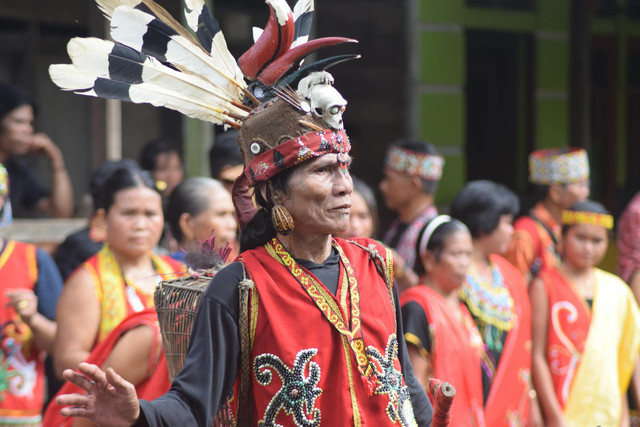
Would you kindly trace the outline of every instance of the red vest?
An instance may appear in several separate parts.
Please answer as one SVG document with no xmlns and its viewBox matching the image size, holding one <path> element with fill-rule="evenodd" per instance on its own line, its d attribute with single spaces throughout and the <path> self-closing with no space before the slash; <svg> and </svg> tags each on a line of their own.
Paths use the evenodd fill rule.
<svg viewBox="0 0 640 427">
<path fill-rule="evenodd" d="M 275 239 L 262 247 L 243 253 L 240 258 L 255 286 L 251 294 L 250 315 L 250 333 L 253 338 L 251 357 L 252 373 L 251 389 L 254 405 L 254 422 L 287 426 L 302 425 L 343 426 L 369 424 L 373 426 L 398 425 L 415 425 L 408 389 L 404 382 L 399 361 L 394 308 L 387 285 L 376 269 L 367 251 L 342 239 L 334 239 L 337 250 L 342 251 L 338 289 L 335 296 L 304 268 L 298 266 L 281 244 Z M 386 255 L 386 248 L 369 239 L 358 239 L 363 246 L 374 245 L 379 254 Z M 369 389 L 359 370 L 355 354 L 359 354 L 365 377 L 369 379 Z M 393 267 L 388 254 L 384 264 L 388 272 Z"/>
<path fill-rule="evenodd" d="M 5 291 L 12 288 L 33 289 L 38 276 L 35 246 L 14 241 L 8 241 L 4 250 L 0 256 L 0 282 L 2 286 L 0 293 L 0 320 L 1 324 L 0 349 L 1 358 L 0 373 L 0 424 L 27 425 L 40 425 L 44 394 L 44 361 L 45 353 L 34 346 L 33 335 L 30 329 L 19 317 L 12 306 L 8 306 L 9 299 L 5 296 Z"/>
<path fill-rule="evenodd" d="M 433 341 L 431 347 L 430 360 L 432 364 L 434 377 L 452 384 L 457 391 L 451 409 L 450 426 L 484 426 L 482 377 L 481 370 L 481 361 L 483 350 L 482 341 L 470 313 L 461 302 L 461 310 L 464 318 L 462 321 L 452 314 L 450 306 L 442 296 L 427 286 L 421 285 L 409 289 L 403 292 L 400 299 L 403 306 L 408 302 L 412 301 L 418 303 L 422 307 L 429 322 L 429 330 L 433 332 Z"/>
</svg>

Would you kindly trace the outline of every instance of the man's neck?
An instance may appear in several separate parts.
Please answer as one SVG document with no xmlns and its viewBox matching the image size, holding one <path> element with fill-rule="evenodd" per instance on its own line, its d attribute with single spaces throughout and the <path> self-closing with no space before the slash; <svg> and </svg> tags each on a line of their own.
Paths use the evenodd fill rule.
<svg viewBox="0 0 640 427">
<path fill-rule="evenodd" d="M 318 235 L 298 234 L 295 230 L 288 236 L 278 235 L 278 238 L 287 250 L 294 258 L 307 260 L 321 265 L 331 254 L 331 235 Z"/>
<path fill-rule="evenodd" d="M 411 223 L 415 219 L 427 209 L 433 205 L 433 197 L 424 193 L 420 193 L 420 194 L 410 200 L 407 204 L 403 206 L 397 211 L 398 217 L 401 222 L 405 224 Z"/>
<path fill-rule="evenodd" d="M 552 218 L 554 219 L 557 224 L 561 224 L 562 214 L 562 207 L 556 204 L 548 198 L 547 198 L 542 201 L 543 206 L 547 209 Z"/>
</svg>

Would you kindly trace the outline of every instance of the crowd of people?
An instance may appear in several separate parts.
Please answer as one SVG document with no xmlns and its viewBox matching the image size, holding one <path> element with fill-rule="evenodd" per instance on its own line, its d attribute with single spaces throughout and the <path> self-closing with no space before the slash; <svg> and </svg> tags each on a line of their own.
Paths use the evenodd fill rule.
<svg viewBox="0 0 640 427">
<path fill-rule="evenodd" d="M 139 399 L 153 399 L 187 385 L 206 402 L 196 423 L 213 418 L 227 400 L 238 370 L 240 314 L 233 301 L 239 298 L 237 285 L 248 275 L 272 278 L 257 285 L 262 303 L 305 297 L 277 284 L 290 278 L 262 258 L 271 254 L 336 296 L 340 291 L 339 266 L 343 257 L 353 262 L 360 257 L 342 243 L 383 236 L 373 247 L 393 266 L 389 291 L 360 296 L 370 301 L 390 292 L 397 312 L 395 321 L 406 342 L 396 353 L 411 398 L 419 387 L 428 391 L 429 378 L 445 379 L 457 389 L 450 425 L 628 425 L 639 402 L 640 311 L 638 307 L 640 260 L 637 256 L 640 225 L 638 195 L 632 200 L 618 224 L 619 277 L 597 268 L 606 251 L 614 228 L 613 217 L 597 202 L 589 200 L 589 164 L 586 151 L 577 148 L 541 150 L 530 154 L 530 178 L 537 201 L 529 212 L 520 213 L 520 199 L 506 186 L 486 180 L 468 181 L 441 215 L 433 202 L 445 163 L 431 144 L 403 138 L 389 145 L 379 187 L 385 205 L 398 216 L 382 234 L 375 191 L 361 179 L 349 176 L 335 154 L 322 156 L 289 172 L 254 195 L 260 209 L 242 235 L 242 252 L 230 186 L 242 170 L 240 149 L 227 143 L 238 139 L 238 132 L 229 131 L 212 150 L 212 169 L 218 177 L 184 177 L 179 148 L 162 138 L 149 141 L 139 160 L 107 161 L 96 169 L 91 181 L 92 213 L 87 227 L 69 236 L 52 257 L 33 245 L 2 239 L 3 316 L 2 351 L 6 383 L 0 408 L 0 421 L 28 425 L 41 423 L 45 400 L 50 400 L 65 370 L 84 362 L 115 370 L 133 386 Z M 215 235 L 217 248 L 230 246 L 234 262 L 211 282 L 214 292 L 199 315 L 212 319 L 204 325 L 198 322 L 192 346 L 211 349 L 197 353 L 171 389 L 152 293 L 159 282 L 186 273 L 185 253 Z M 23 177 L 0 167 L 2 226 L 12 222 L 12 186 L 20 188 Z M 11 147 L 17 114 L 32 101 L 18 91 L 21 97 L 2 119 L 1 147 Z M 157 406 L 142 405 L 146 418 L 172 422 L 171 406 L 185 402 L 168 393 Z M 253 340 L 269 345 L 287 347 L 300 333 L 279 329 L 278 334 L 257 328 Z M 305 238 L 278 229 L 270 214 L 275 204 L 285 206 Z M 71 425 L 73 419 L 59 415 L 62 406 L 52 400 L 44 418 L 45 425 Z M 297 315 L 288 303 L 284 312 L 275 311 L 276 303 L 266 312 L 258 311 L 257 316 L 300 318 L 311 315 L 307 306 Z M 335 216 L 326 218 L 320 213 L 335 193 L 343 199 Z M 210 381 L 195 382 L 204 366 L 214 366 Z M 428 413 L 429 404 L 414 400 L 412 410 Z M 66 381 L 58 395 L 83 389 Z M 281 258 L 283 246 L 296 249 L 294 258 Z M 50 373 L 44 366 L 45 354 L 54 362 Z M 366 368 L 357 367 L 366 382 Z M 329 238 L 314 244 L 320 234 Z M 84 425 L 81 417 L 73 425 Z"/>
<path fill-rule="evenodd" d="M 204 4 L 188 10 L 187 19 L 202 44 L 224 52 L 224 73 L 214 66 L 205 79 L 174 48 L 194 41 L 154 3 L 146 0 L 143 8 L 101 6 L 105 15 L 119 14 L 116 28 L 150 28 L 122 69 L 134 62 L 133 56 L 157 55 L 145 63 L 164 73 L 163 84 L 179 75 L 200 89 L 176 103 L 136 92 L 136 102 L 149 102 L 233 128 L 218 136 L 210 153 L 211 177 L 186 177 L 179 147 L 165 139 L 150 139 L 138 160 L 107 161 L 96 169 L 91 180 L 92 211 L 86 228 L 67 237 L 52 256 L 31 244 L 0 238 L 0 425 L 208 426 L 221 424 L 220 413 L 230 425 L 427 426 L 442 416 L 429 381 L 446 381 L 457 391 L 448 418 L 451 426 L 630 426 L 640 405 L 640 196 L 634 197 L 617 225 L 618 276 L 598 268 L 613 237 L 615 219 L 598 201 L 589 200 L 589 154 L 582 148 L 544 149 L 529 154 L 529 179 L 535 190 L 535 203 L 527 210 L 511 188 L 488 180 L 467 181 L 447 207 L 434 204 L 446 161 L 431 143 L 405 138 L 390 143 L 376 183 L 385 206 L 398 217 L 383 231 L 374 189 L 350 174 L 351 144 L 341 121 L 347 103 L 332 85 L 327 62 L 314 63 L 283 85 L 278 85 L 297 60 L 327 41 L 305 47 L 304 6 L 291 11 L 285 2 L 268 2 L 273 14 L 259 41 L 235 64 L 227 53 L 217 25 Z M 10 224 L 14 212 L 70 217 L 73 194 L 62 151 L 45 135 L 33 132 L 34 103 L 22 90 L 0 84 L 0 227 Z M 205 244 L 229 256 L 223 269 L 206 272 L 212 278 L 198 308 L 182 369 L 171 382 L 153 295 L 161 281 L 203 275 L 189 260 Z M 116 68 L 81 93 L 130 100 L 131 72 L 120 82 Z M 45 155 L 51 170 L 50 190 L 40 184 L 22 156 Z M 69 67 L 60 64 L 49 69 L 55 83 L 72 91 Z M 204 101 L 197 99 L 212 74 L 232 85 L 217 85 Z M 114 45 L 109 60 L 116 58 L 123 45 Z M 294 30 L 304 41 L 292 48 Z M 98 43 L 97 39 L 74 39 L 73 43 Z M 266 39 L 289 34 L 270 46 Z M 198 45 L 198 64 L 205 51 Z"/>
</svg>

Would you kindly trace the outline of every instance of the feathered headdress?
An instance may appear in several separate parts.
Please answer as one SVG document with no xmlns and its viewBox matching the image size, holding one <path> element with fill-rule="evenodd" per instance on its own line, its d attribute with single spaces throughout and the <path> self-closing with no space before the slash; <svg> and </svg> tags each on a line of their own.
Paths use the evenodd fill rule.
<svg viewBox="0 0 640 427">
<path fill-rule="evenodd" d="M 72 64 L 54 64 L 48 69 L 53 82 L 63 89 L 84 95 L 150 104 L 176 110 L 190 117 L 240 129 L 239 143 L 243 153 L 246 169 L 233 195 L 241 222 L 247 222 L 253 211 L 249 205 L 237 206 L 247 202 L 246 187 L 269 178 L 279 171 L 314 156 L 329 152 L 345 153 L 348 149 L 348 140 L 342 129 L 342 114 L 347 103 L 332 86 L 333 78 L 323 70 L 337 63 L 356 58 L 360 55 L 341 55 L 318 61 L 300 68 L 303 58 L 321 47 L 356 41 L 348 38 L 328 37 L 308 41 L 313 11 L 313 0 L 299 0 L 292 11 L 285 0 L 265 0 L 270 8 L 270 16 L 264 30 L 254 29 L 255 43 L 236 61 L 229 51 L 218 23 L 203 0 L 185 0 L 185 17 L 191 32 L 187 30 L 164 9 L 151 0 L 96 0 L 106 17 L 111 20 L 111 41 L 94 38 L 72 38 L 67 48 Z"/>
</svg>

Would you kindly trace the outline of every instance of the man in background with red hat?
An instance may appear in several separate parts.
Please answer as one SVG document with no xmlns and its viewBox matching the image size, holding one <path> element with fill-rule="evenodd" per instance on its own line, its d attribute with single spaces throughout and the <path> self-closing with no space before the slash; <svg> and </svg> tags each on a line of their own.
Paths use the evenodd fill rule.
<svg viewBox="0 0 640 427">
<path fill-rule="evenodd" d="M 587 153 L 583 148 L 545 149 L 532 152 L 529 157 L 529 181 L 535 185 L 540 199 L 527 215 L 520 217 L 514 224 L 515 232 L 506 256 L 509 261 L 524 274 L 528 282 L 542 269 L 555 265 L 557 258 L 557 242 L 560 235 L 561 211 L 568 208 L 576 202 L 586 200 L 589 195 L 589 177 L 590 171 Z"/>
</svg>

